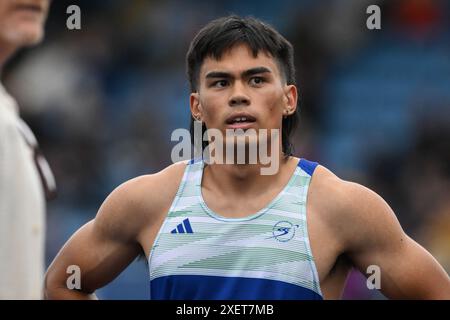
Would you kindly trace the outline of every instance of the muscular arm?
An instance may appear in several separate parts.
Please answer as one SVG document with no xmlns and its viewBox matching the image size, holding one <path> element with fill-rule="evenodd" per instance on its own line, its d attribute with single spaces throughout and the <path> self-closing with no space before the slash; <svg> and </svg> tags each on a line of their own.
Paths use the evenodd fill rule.
<svg viewBox="0 0 450 320">
<path fill-rule="evenodd" d="M 402 229 L 394 213 L 387 203 L 379 195 L 368 189 L 355 183 L 343 181 L 334 176 L 330 178 L 335 190 L 336 198 L 334 202 L 339 218 L 335 222 L 343 243 L 345 253 L 360 271 L 365 274 L 369 265 L 379 266 L 381 273 L 381 291 L 387 297 L 397 299 L 450 299 L 450 279 L 448 275 L 431 254 L 407 235 Z"/>
<path fill-rule="evenodd" d="M 140 177 L 129 181 L 119 187 L 111 193 L 102 205 L 95 219 L 89 222 L 81 228 L 71 237 L 58 254 L 48 269 L 45 279 L 45 299 L 89 299 L 96 298 L 93 291 L 106 285 L 115 278 L 143 251 L 139 239 L 144 228 L 152 229 L 152 234 L 156 234 L 163 213 L 166 213 L 175 194 L 185 166 L 181 163 L 172 165 L 158 174 Z M 66 283 L 69 276 L 66 269 L 72 265 L 79 266 L 81 273 L 81 288 L 77 290 L 68 289 Z"/>
<path fill-rule="evenodd" d="M 95 298 L 93 292 L 111 281 L 134 260 L 140 251 L 140 247 L 136 240 L 140 222 L 139 213 L 134 210 L 132 201 L 128 200 L 127 194 L 131 186 L 124 185 L 115 190 L 105 201 L 101 207 L 95 219 L 89 222 L 82 227 L 71 237 L 58 254 L 48 270 L 45 279 L 45 299 L 86 299 Z M 68 289 L 66 282 L 70 274 L 66 273 L 68 266 L 78 266 L 81 273 L 81 287 L 78 291 Z"/>
</svg>

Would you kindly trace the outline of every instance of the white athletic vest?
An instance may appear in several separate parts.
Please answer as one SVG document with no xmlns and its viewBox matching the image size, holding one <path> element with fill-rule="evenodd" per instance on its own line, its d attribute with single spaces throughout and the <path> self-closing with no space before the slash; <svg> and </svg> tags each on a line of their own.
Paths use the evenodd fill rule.
<svg viewBox="0 0 450 320">
<path fill-rule="evenodd" d="M 204 165 L 203 160 L 189 161 L 175 198 L 166 218 L 160 229 L 149 257 L 150 299 L 196 299 L 207 300 L 218 299 L 222 300 L 275 299 L 322 299 L 318 277 L 308 238 L 306 214 L 306 204 L 308 188 L 316 163 L 301 159 L 287 185 L 269 205 L 255 214 L 244 218 L 234 219 L 221 217 L 208 208 L 201 194 L 201 184 Z"/>
</svg>

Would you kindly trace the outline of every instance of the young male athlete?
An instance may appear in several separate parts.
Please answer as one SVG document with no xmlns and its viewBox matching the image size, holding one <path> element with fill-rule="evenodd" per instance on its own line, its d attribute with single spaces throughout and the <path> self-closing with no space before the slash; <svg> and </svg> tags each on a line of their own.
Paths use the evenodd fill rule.
<svg viewBox="0 0 450 320">
<path fill-rule="evenodd" d="M 322 166 L 290 155 L 289 137 L 296 119 L 297 93 L 295 82 L 292 47 L 277 31 L 256 19 L 231 16 L 212 21 L 195 36 L 187 55 L 188 75 L 191 86 L 190 105 L 193 118 L 203 122 L 205 129 L 216 129 L 224 133 L 228 129 L 281 129 L 279 141 L 267 141 L 271 144 L 279 142 L 284 152 L 278 156 L 279 170 L 273 175 L 261 175 L 262 164 L 207 164 L 202 159 L 176 163 L 156 174 L 138 177 L 123 184 L 111 193 L 101 207 L 95 219 L 87 223 L 71 237 L 48 269 L 45 284 L 46 297 L 52 299 L 95 299 L 94 291 L 110 282 L 143 251 L 149 261 L 150 299 L 336 299 L 340 297 L 349 270 L 353 266 L 366 273 L 368 267 L 373 266 L 380 271 L 380 289 L 387 297 L 413 299 L 450 299 L 450 279 L 444 270 L 430 254 L 405 234 L 390 207 L 374 192 L 358 184 L 342 180 Z M 74 290 L 67 289 L 67 267 L 77 265 L 81 271 L 81 288 Z"/>
</svg>

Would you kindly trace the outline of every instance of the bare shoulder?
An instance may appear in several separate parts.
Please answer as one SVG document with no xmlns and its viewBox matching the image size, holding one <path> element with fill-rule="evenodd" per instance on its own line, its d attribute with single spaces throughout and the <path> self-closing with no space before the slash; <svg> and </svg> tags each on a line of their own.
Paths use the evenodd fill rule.
<svg viewBox="0 0 450 320">
<path fill-rule="evenodd" d="M 374 191 L 360 184 L 342 179 L 326 168 L 319 165 L 315 171 L 311 183 L 311 193 L 314 193 L 316 198 L 320 199 L 320 204 L 330 209 L 334 207 L 334 210 L 327 210 L 331 213 L 342 213 L 342 211 L 348 212 L 352 214 L 363 211 L 367 214 L 373 210 L 362 210 L 365 209 L 371 209 L 372 206 L 379 206 L 384 200 Z"/>
<path fill-rule="evenodd" d="M 334 230 L 335 235 L 342 240 L 345 248 L 351 248 L 360 243 L 368 244 L 372 241 L 380 241 L 380 235 L 384 235 L 388 237 L 401 237 L 403 232 L 393 211 L 382 197 L 372 190 L 360 184 L 344 180 L 340 178 L 323 166 L 318 166 L 311 181 L 310 192 L 308 196 L 315 210 L 320 213 L 321 218 Z"/>
<path fill-rule="evenodd" d="M 186 166 L 186 162 L 178 162 L 167 167 L 158 173 L 140 176 L 127 181 L 120 185 L 112 191 L 103 203 L 100 208 L 95 219 L 95 226 L 98 231 L 113 235 L 117 239 L 128 240 L 132 241 L 140 233 L 142 226 L 147 226 L 157 219 L 168 210 L 175 196 L 182 178 Z"/>
<path fill-rule="evenodd" d="M 348 257 L 354 267 L 365 273 L 369 266 L 376 266 L 381 274 L 382 293 L 391 298 L 416 299 L 445 299 L 449 296 L 450 280 L 446 273 L 433 256 L 404 232 L 392 209 L 377 193 L 359 184 L 342 180 L 328 170 L 322 167 L 318 167 L 312 178 L 309 195 L 315 212 L 331 232 L 332 239 L 338 242 L 339 254 L 343 254 Z"/>
</svg>

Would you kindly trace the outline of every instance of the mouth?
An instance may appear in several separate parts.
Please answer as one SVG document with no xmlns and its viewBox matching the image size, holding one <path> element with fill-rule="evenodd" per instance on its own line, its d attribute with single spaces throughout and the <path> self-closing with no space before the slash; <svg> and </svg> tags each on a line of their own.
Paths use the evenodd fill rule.
<svg viewBox="0 0 450 320">
<path fill-rule="evenodd" d="M 21 4 L 17 4 L 14 9 L 18 11 L 21 11 L 35 13 L 39 14 L 43 13 L 44 9 L 43 6 L 35 3 L 19 3 Z"/>
<path fill-rule="evenodd" d="M 251 127 L 256 122 L 256 118 L 246 113 L 236 113 L 227 118 L 226 122 L 227 128 L 232 129 L 247 129 Z"/>
</svg>

